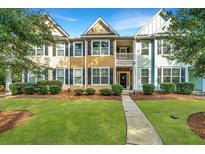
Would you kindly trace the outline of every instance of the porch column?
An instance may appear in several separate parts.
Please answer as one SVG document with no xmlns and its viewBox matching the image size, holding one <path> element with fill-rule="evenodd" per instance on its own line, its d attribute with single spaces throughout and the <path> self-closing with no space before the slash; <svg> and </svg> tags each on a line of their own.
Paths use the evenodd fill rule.
<svg viewBox="0 0 205 154">
<path fill-rule="evenodd" d="M 133 86 L 133 90 L 137 90 L 137 52 L 136 45 L 136 41 L 134 38 L 133 43 L 133 84 L 132 82 Z"/>
<path fill-rule="evenodd" d="M 117 56 L 116 58 L 117 45 L 117 41 L 116 38 L 113 42 L 115 43 L 113 43 L 114 51 L 114 55 L 115 59 L 114 57 L 115 61 L 115 65 L 113 71 L 114 76 L 113 77 L 113 84 L 116 84 L 117 82 L 117 73 L 116 68 L 117 70 L 116 64 L 116 60 Z"/>
</svg>

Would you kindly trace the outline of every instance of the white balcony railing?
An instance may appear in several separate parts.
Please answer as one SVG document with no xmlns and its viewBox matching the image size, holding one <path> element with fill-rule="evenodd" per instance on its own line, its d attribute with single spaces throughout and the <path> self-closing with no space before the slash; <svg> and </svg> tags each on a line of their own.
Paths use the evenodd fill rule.
<svg viewBox="0 0 205 154">
<path fill-rule="evenodd" d="M 133 53 L 116 53 L 116 59 L 119 60 L 133 60 Z"/>
</svg>

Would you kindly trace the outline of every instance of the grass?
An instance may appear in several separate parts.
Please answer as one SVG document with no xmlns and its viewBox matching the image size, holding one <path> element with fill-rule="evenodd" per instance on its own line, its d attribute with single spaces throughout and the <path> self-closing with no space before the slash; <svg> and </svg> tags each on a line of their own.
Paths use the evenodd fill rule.
<svg viewBox="0 0 205 154">
<path fill-rule="evenodd" d="M 48 145 L 49 144 L 125 144 L 126 127 L 122 105 L 121 105 L 120 101 L 112 100 L 90 100 L 86 99 L 82 100 L 74 100 L 52 99 L 44 99 L 21 98 L 16 99 L 0 99 L 0 111 L 17 110 L 29 110 L 34 114 L 32 118 L 23 124 L 15 128 L 0 134 L 0 144 L 36 144 L 34 145 L 44 144 Z"/>
<path fill-rule="evenodd" d="M 187 118 L 192 114 L 198 112 L 205 112 L 205 100 L 195 100 L 189 99 L 191 100 L 148 100 L 138 101 L 138 105 L 143 111 L 151 122 L 158 132 L 162 139 L 164 144 L 205 144 L 205 140 L 203 140 L 199 137 L 191 130 L 187 124 Z M 170 117 L 171 114 L 175 114 L 180 118 L 176 120 L 175 120 L 171 118 Z"/>
</svg>

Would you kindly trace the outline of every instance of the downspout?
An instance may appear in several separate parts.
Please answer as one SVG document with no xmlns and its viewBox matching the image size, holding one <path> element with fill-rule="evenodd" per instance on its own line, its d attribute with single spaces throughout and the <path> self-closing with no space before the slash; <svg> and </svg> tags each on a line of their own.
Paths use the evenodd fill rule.
<svg viewBox="0 0 205 154">
<path fill-rule="evenodd" d="M 86 81 L 87 75 L 86 71 L 87 72 L 86 70 L 87 58 L 86 59 L 87 54 L 86 49 L 87 51 L 87 42 L 85 38 L 84 42 L 85 40 L 85 48 L 84 46 L 85 50 L 84 53 L 85 51 L 84 60 L 84 71 L 85 69 L 84 76 L 84 84 L 85 82 L 84 89 L 88 88 L 87 87 L 86 85 L 87 85 Z"/>
</svg>

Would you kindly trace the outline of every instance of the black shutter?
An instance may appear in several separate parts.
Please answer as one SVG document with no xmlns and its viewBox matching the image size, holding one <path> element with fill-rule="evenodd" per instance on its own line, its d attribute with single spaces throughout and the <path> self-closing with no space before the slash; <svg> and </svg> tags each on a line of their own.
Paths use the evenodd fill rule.
<svg viewBox="0 0 205 154">
<path fill-rule="evenodd" d="M 85 85 L 85 69 L 83 67 L 83 85 Z"/>
<path fill-rule="evenodd" d="M 110 55 L 113 55 L 113 40 L 110 40 Z"/>
<path fill-rule="evenodd" d="M 68 43 L 65 43 L 65 56 L 69 56 L 68 51 Z"/>
<path fill-rule="evenodd" d="M 48 55 L 48 47 L 49 46 L 45 45 L 45 55 Z"/>
<path fill-rule="evenodd" d="M 53 80 L 56 80 L 56 69 L 54 69 L 53 72 Z"/>
<path fill-rule="evenodd" d="M 70 56 L 73 56 L 73 42 L 70 42 Z"/>
<path fill-rule="evenodd" d="M 71 68 L 70 71 L 70 85 L 74 84 L 73 83 L 73 68 Z"/>
<path fill-rule="evenodd" d="M 83 56 L 85 56 L 85 41 L 83 41 Z"/>
<path fill-rule="evenodd" d="M 161 68 L 158 68 L 158 80 L 157 78 L 158 82 L 158 86 L 161 82 Z"/>
<path fill-rule="evenodd" d="M 88 55 L 91 55 L 91 41 L 89 39 L 88 44 Z"/>
<path fill-rule="evenodd" d="M 48 68 L 45 68 L 45 80 L 48 80 Z"/>
<path fill-rule="evenodd" d="M 28 82 L 28 73 L 26 71 L 24 74 L 24 82 Z"/>
<path fill-rule="evenodd" d="M 185 82 L 185 68 L 181 68 L 181 82 Z"/>
<path fill-rule="evenodd" d="M 92 80 L 91 72 L 91 68 L 88 68 L 88 85 L 91 85 L 91 78 Z"/>
<path fill-rule="evenodd" d="M 53 56 L 56 56 L 56 44 L 53 44 Z"/>
<path fill-rule="evenodd" d="M 69 83 L 69 70 L 67 69 L 65 69 L 65 82 L 67 86 Z"/>
<path fill-rule="evenodd" d="M 110 68 L 110 85 L 114 84 L 113 83 L 113 68 Z"/>
</svg>

